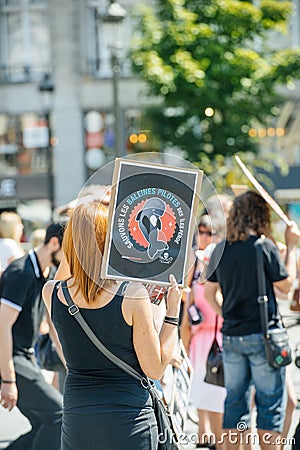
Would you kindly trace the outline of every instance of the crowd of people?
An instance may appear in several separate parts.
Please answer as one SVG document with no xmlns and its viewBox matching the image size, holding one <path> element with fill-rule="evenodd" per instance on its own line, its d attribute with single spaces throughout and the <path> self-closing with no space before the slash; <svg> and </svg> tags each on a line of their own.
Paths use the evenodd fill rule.
<svg viewBox="0 0 300 450">
<path fill-rule="evenodd" d="M 191 253 L 192 265 L 183 297 L 176 279 L 171 275 L 166 301 L 160 309 L 151 303 L 147 289 L 142 283 L 101 279 L 101 268 L 108 223 L 108 205 L 92 199 L 73 207 L 66 225 L 50 224 L 36 247 L 27 253 L 10 255 L 2 264 L 0 283 L 0 338 L 1 406 L 11 411 L 15 405 L 28 418 L 32 429 L 6 447 L 11 450 L 90 450 L 98 448 L 113 450 L 129 449 L 156 450 L 159 439 L 151 396 L 145 387 L 106 358 L 95 346 L 73 316 L 78 310 L 104 346 L 143 376 L 160 381 L 159 388 L 164 389 L 163 377 L 168 366 L 180 367 L 177 351 L 178 337 L 182 340 L 193 367 L 189 402 L 197 409 L 198 439 L 196 447 L 225 450 L 243 447 L 229 439 L 242 422 L 251 431 L 251 413 L 256 407 L 256 425 L 261 448 L 278 450 L 283 447 L 278 437 L 287 436 L 295 403 L 291 380 L 286 375 L 286 368 L 274 369 L 268 363 L 265 354 L 258 301 L 255 243 L 263 235 L 263 255 L 267 289 L 269 322 L 275 326 L 278 320 L 276 293 L 288 294 L 293 288 L 297 277 L 296 250 L 300 236 L 300 232 L 294 221 L 286 227 L 284 251 L 280 253 L 272 234 L 270 209 L 265 200 L 255 192 L 250 190 L 232 199 L 221 195 L 217 206 L 214 198 L 209 199 L 199 220 Z M 36 360 L 33 348 L 45 319 L 60 358 L 67 369 L 63 393 L 47 382 Z M 225 386 L 216 386 L 205 382 L 207 356 L 215 334 L 223 352 Z M 0 220 L 0 247 L 2 240 L 13 239 L 21 251 L 20 234 L 3 234 Z M 68 298 L 74 303 L 75 310 L 68 307 Z M 267 443 L 264 437 L 267 433 L 270 437 Z"/>
</svg>

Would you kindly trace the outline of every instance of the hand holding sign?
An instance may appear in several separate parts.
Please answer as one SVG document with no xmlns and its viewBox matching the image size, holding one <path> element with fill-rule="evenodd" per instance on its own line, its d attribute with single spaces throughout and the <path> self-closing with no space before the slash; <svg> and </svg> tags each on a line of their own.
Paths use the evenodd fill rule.
<svg viewBox="0 0 300 450">
<path fill-rule="evenodd" d="M 290 220 L 278 204 L 269 194 L 257 180 L 252 174 L 241 160 L 239 156 L 235 155 L 235 158 L 240 167 L 249 180 L 259 193 L 278 215 L 286 224 L 287 226 L 291 226 L 292 222 Z"/>
</svg>

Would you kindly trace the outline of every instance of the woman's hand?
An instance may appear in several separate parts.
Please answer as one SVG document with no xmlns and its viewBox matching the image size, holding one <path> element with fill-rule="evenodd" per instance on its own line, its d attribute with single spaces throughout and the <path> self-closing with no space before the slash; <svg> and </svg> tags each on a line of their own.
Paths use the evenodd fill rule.
<svg viewBox="0 0 300 450">
<path fill-rule="evenodd" d="M 179 369 L 183 361 L 183 357 L 179 354 L 174 355 L 171 359 L 170 362 L 170 363 L 174 368 Z"/>
<path fill-rule="evenodd" d="M 290 222 L 290 226 L 287 226 L 285 232 L 285 240 L 288 247 L 292 247 L 296 246 L 299 241 L 300 236 L 300 232 L 298 227 L 296 223 L 292 221 Z"/>
<path fill-rule="evenodd" d="M 173 317 L 179 317 L 181 299 L 182 295 L 182 290 L 178 285 L 174 275 L 172 273 L 169 277 L 170 285 L 167 296 L 167 302 L 166 300 L 167 305 L 166 316 Z"/>
</svg>

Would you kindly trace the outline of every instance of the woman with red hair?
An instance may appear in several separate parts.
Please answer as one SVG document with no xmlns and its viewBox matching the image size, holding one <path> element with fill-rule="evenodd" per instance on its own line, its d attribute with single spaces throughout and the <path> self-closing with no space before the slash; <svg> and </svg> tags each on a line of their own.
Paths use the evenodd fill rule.
<svg viewBox="0 0 300 450">
<path fill-rule="evenodd" d="M 107 228 L 108 212 L 107 206 L 100 203 L 93 202 L 88 204 L 82 204 L 74 209 L 66 228 L 62 247 L 71 276 L 67 281 L 67 290 L 86 321 L 97 336 L 109 350 L 139 372 L 153 379 L 160 379 L 172 356 L 178 333 L 177 327 L 180 307 L 181 293 L 174 277 L 170 275 L 170 285 L 167 301 L 166 317 L 159 336 L 154 327 L 151 305 L 146 288 L 140 283 L 122 283 L 101 278 L 101 268 Z M 114 450 L 128 449 L 143 450 L 156 450 L 158 443 L 158 433 L 150 395 L 140 382 L 124 372 L 105 357 L 90 340 L 74 318 L 69 313 L 63 289 L 60 282 L 51 281 L 46 284 L 43 292 L 46 305 L 51 315 L 60 339 L 68 368 L 64 392 L 64 405 L 61 450 L 90 450 L 98 448 Z"/>
</svg>

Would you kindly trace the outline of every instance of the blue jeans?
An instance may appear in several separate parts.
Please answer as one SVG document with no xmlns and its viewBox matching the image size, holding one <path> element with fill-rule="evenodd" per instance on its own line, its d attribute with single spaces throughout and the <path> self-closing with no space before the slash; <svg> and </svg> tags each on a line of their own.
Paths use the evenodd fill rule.
<svg viewBox="0 0 300 450">
<path fill-rule="evenodd" d="M 242 336 L 223 336 L 223 346 L 224 350 L 223 357 L 224 364 L 225 384 L 227 391 L 227 396 L 225 402 L 225 409 L 223 423 L 223 428 L 228 429 L 236 429 L 239 422 L 245 422 L 248 427 L 250 426 L 250 385 L 253 384 L 255 388 L 255 401 L 257 409 L 257 428 L 263 430 L 278 431 L 282 431 L 285 414 L 286 401 L 285 368 L 277 369 L 272 368 L 266 360 L 262 333 Z"/>
</svg>

